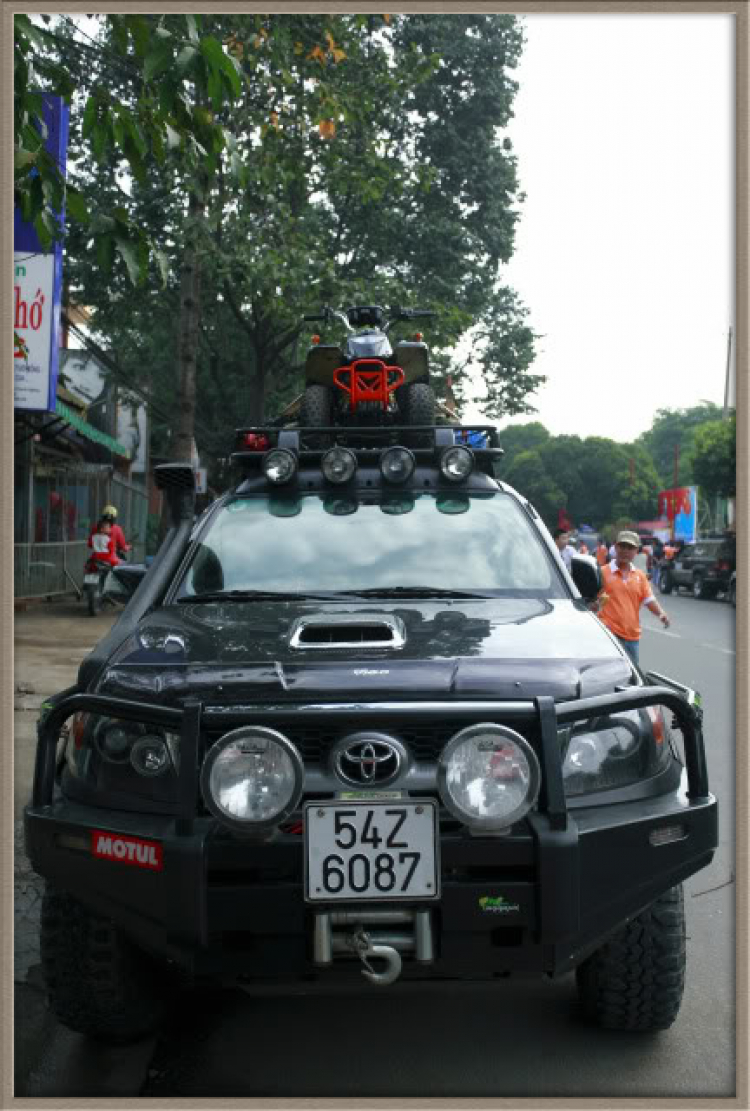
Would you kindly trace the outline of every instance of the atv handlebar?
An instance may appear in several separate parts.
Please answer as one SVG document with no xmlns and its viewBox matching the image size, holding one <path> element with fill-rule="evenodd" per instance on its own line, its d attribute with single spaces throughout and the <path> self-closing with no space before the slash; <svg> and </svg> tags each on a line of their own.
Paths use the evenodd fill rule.
<svg viewBox="0 0 750 1111">
<path fill-rule="evenodd" d="M 432 310 L 395 308 L 391 310 L 390 319 L 385 320 L 385 311 L 378 306 L 351 306 L 344 310 L 333 309 L 326 304 L 322 313 L 304 314 L 302 318 L 305 321 L 321 321 L 327 324 L 334 318 L 340 321 L 350 333 L 355 331 L 350 319 L 351 314 L 355 314 L 355 318 L 363 313 L 374 314 L 372 319 L 368 323 L 375 324 L 377 316 L 380 316 L 382 331 L 387 331 L 391 325 L 399 321 L 405 321 L 420 318 L 431 318 L 437 316 L 437 312 Z"/>
</svg>

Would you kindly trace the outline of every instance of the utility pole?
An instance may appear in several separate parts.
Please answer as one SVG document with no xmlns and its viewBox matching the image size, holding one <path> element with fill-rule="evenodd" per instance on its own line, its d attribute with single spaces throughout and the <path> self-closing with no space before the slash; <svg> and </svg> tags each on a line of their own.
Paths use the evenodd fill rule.
<svg viewBox="0 0 750 1111">
<path fill-rule="evenodd" d="M 731 361 L 733 330 L 731 324 L 728 329 L 727 348 L 727 354 L 725 374 L 725 387 L 723 413 L 722 419 L 726 419 L 728 414 L 728 407 Z"/>
</svg>

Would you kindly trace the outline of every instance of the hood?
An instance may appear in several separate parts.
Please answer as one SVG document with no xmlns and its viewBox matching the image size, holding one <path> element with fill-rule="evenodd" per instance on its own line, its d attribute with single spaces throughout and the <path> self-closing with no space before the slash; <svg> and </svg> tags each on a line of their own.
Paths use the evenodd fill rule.
<svg viewBox="0 0 750 1111">
<path fill-rule="evenodd" d="M 190 696 L 224 704 L 321 698 L 350 701 L 361 699 L 497 698 L 526 699 L 545 694 L 561 701 L 608 692 L 631 679 L 631 666 L 601 623 L 579 602 L 570 600 L 494 599 L 330 603 L 323 613 L 320 602 L 231 602 L 171 605 L 149 614 L 114 653 L 96 688 L 101 693 L 177 705 Z M 301 619 L 312 618 L 319 624 L 329 613 L 334 630 L 347 621 L 398 626 L 402 647 L 292 647 L 290 643 Z"/>
</svg>

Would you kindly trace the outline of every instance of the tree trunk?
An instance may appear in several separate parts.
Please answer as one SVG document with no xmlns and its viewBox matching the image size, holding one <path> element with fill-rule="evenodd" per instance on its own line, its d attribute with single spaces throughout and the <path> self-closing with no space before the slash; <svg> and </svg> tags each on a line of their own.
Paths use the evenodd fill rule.
<svg viewBox="0 0 750 1111">
<path fill-rule="evenodd" d="M 194 435 L 196 400 L 196 374 L 201 312 L 201 277 L 200 260 L 194 241 L 188 240 L 182 262 L 180 281 L 179 358 L 180 383 L 178 396 L 177 429 L 172 439 L 170 458 L 176 462 L 191 462 Z M 205 203 L 195 191 L 191 191 L 189 198 L 189 221 L 199 220 L 205 212 Z"/>
</svg>

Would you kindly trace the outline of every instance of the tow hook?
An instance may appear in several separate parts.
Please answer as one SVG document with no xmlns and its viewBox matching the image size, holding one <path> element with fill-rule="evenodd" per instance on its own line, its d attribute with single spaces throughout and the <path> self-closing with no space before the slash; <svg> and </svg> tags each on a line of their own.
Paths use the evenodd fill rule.
<svg viewBox="0 0 750 1111">
<path fill-rule="evenodd" d="M 386 986 L 395 982 L 400 976 L 402 969 L 402 961 L 399 952 L 389 945 L 373 944 L 367 932 L 360 926 L 347 939 L 350 946 L 357 954 L 365 967 L 362 971 L 362 975 L 372 984 L 380 986 Z M 386 961 L 386 967 L 384 971 L 380 972 L 375 971 L 370 963 L 370 958 L 378 958 Z"/>
</svg>

